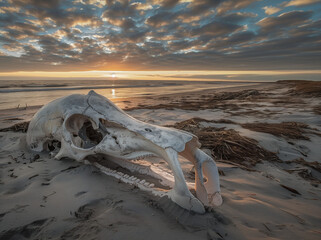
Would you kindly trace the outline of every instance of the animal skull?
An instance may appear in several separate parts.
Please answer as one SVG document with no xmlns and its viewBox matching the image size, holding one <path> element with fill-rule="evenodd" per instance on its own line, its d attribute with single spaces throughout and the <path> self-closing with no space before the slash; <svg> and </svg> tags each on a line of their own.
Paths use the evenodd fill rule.
<svg viewBox="0 0 321 240">
<path fill-rule="evenodd" d="M 118 164 L 133 172 L 138 169 L 134 167 L 130 160 L 150 156 L 157 156 L 164 159 L 172 170 L 175 182 L 171 191 L 160 191 L 154 188 L 154 184 L 148 184 L 134 177 L 125 176 L 122 179 L 143 189 L 162 196 L 166 195 L 173 201 L 185 209 L 201 213 L 205 212 L 204 206 L 218 206 L 222 204 L 218 171 L 215 163 L 212 158 L 199 149 L 200 145 L 196 136 L 184 131 L 148 124 L 135 119 L 116 106 L 106 98 L 91 90 L 87 95 L 74 94 L 55 100 L 41 108 L 31 120 L 27 134 L 27 143 L 32 150 L 40 152 L 49 149 L 53 143 L 61 142 L 61 146 L 55 158 L 69 157 L 78 161 L 82 161 L 89 156 L 102 154 Z M 197 198 L 189 192 L 178 158 L 178 154 L 182 156 L 194 164 L 195 170 L 195 185 Z M 108 174 L 120 178 L 116 171 L 102 166 L 97 163 L 95 165 Z M 145 174 L 157 176 L 150 168 Z M 206 179 L 204 183 L 203 174 Z"/>
</svg>

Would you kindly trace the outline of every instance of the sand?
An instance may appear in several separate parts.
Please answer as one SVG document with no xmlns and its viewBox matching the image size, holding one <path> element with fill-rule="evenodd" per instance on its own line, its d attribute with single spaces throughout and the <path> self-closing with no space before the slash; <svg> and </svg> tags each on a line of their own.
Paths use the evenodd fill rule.
<svg viewBox="0 0 321 240">
<path fill-rule="evenodd" d="M 239 88 L 219 89 L 175 95 L 153 96 L 146 98 L 120 99 L 115 103 L 126 110 L 131 116 L 150 123 L 181 128 L 183 122 L 184 126 L 199 136 L 208 153 L 215 155 L 220 172 L 223 201 L 222 207 L 208 210 L 205 214 L 201 215 L 186 211 L 170 201 L 166 197 L 160 198 L 123 183 L 112 177 L 106 175 L 93 166 L 80 163 L 70 159 L 55 160 L 47 153 L 35 153 L 28 150 L 25 140 L 26 133 L 9 130 L 0 132 L 0 239 L 234 239 L 321 239 L 321 233 L 321 117 L 318 111 L 321 102 L 320 95 L 312 91 L 316 86 L 308 89 L 309 82 L 280 82 L 282 83 L 260 84 Z M 9 109 L 0 111 L 0 129 L 6 128 L 20 122 L 29 121 L 40 106 L 24 109 Z M 187 182 L 192 186 L 193 181 L 192 165 L 180 158 Z M 249 139 L 252 145 L 248 145 L 238 139 Z M 199 118 L 196 123 L 190 119 Z M 232 132 L 237 135 L 227 135 Z"/>
</svg>

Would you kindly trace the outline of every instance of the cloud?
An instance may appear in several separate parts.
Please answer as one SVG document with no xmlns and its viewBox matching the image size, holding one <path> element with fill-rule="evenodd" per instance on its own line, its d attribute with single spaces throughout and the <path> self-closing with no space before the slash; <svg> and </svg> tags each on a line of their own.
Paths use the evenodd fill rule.
<svg viewBox="0 0 321 240">
<path fill-rule="evenodd" d="M 189 13 L 193 15 L 197 14 L 200 14 L 204 12 L 214 8 L 214 9 L 223 1 L 221 0 L 193 0 L 188 6 L 191 12 Z"/>
<path fill-rule="evenodd" d="M 0 12 L 1 14 L 6 13 L 17 13 L 21 10 L 20 9 L 19 7 L 7 7 L 3 6 L 0 8 Z"/>
<path fill-rule="evenodd" d="M 312 11 L 290 11 L 292 12 L 283 13 L 276 17 L 268 17 L 264 18 L 257 23 L 261 28 L 261 31 L 266 32 L 274 32 L 272 31 L 277 30 L 279 31 L 285 28 L 293 26 L 297 26 L 301 24 L 305 23 L 309 20 L 313 13 Z"/>
<path fill-rule="evenodd" d="M 162 11 L 146 19 L 146 23 L 154 27 L 159 27 L 163 26 L 168 25 L 174 20 L 177 15 L 167 11 Z"/>
<path fill-rule="evenodd" d="M 50 8 L 54 8 L 58 7 L 61 1 L 59 0 L 11 0 L 8 2 L 16 6 L 25 6 L 30 5 L 36 7 Z"/>
<path fill-rule="evenodd" d="M 261 0 L 225 0 L 227 1 L 223 1 L 222 4 L 219 5 L 217 9 L 217 13 L 220 15 L 225 13 L 231 10 L 240 9 L 244 8 L 251 4 L 255 2 L 259 1 Z"/>
<path fill-rule="evenodd" d="M 96 26 L 100 24 L 100 20 L 94 15 L 94 11 L 88 6 L 84 6 L 82 12 L 81 10 L 77 11 L 71 12 L 63 8 L 63 1 L 59 0 L 10 0 L 10 2 L 13 6 L 23 8 L 28 15 L 43 21 L 50 19 L 56 24 L 61 26 L 64 25 L 70 27 L 78 25 L 84 26 L 87 25 L 92 26 Z"/>
<path fill-rule="evenodd" d="M 229 37 L 227 37 L 217 40 L 213 41 L 207 48 L 212 49 L 214 48 L 215 49 L 218 51 L 226 49 L 228 51 L 230 51 L 236 48 L 240 50 L 239 45 L 247 43 L 250 41 L 255 39 L 256 35 L 254 32 L 248 31 L 241 31 L 243 32 L 238 32 Z M 231 49 L 228 48 L 233 48 Z"/>
<path fill-rule="evenodd" d="M 237 12 L 235 13 L 231 13 L 220 16 L 219 19 L 224 22 L 235 23 L 237 24 L 242 22 L 248 19 L 253 18 L 257 16 L 258 15 L 253 13 L 247 12 Z"/>
<path fill-rule="evenodd" d="M 286 7 L 291 6 L 301 6 L 313 4 L 317 3 L 321 3 L 321 1 L 319 0 L 292 0 L 286 3 L 285 4 Z"/>
<path fill-rule="evenodd" d="M 281 8 L 270 6 L 266 6 L 262 8 L 264 9 L 266 14 L 269 15 L 271 15 L 280 11 L 281 11 Z"/>
<path fill-rule="evenodd" d="M 133 5 L 135 9 L 140 10 L 148 10 L 153 9 L 153 6 L 151 4 L 138 2 L 133 2 L 135 3 L 131 3 L 132 7 Z"/>
<path fill-rule="evenodd" d="M 263 8 L 267 15 L 261 10 L 265 3 L 252 0 L 155 0 L 148 1 L 130 0 L 75 0 L 69 1 L 47 0 L 2 0 L 0 4 L 1 8 L 0 19 L 0 71 L 35 70 L 39 69 L 52 71 L 93 70 L 183 70 L 264 69 L 309 68 L 320 69 L 320 38 L 321 20 L 316 20 L 317 10 L 309 6 L 304 7 L 305 11 L 291 11 L 272 16 L 285 6 L 274 2 Z M 308 1 L 287 1 L 286 4 L 291 4 Z"/>
<path fill-rule="evenodd" d="M 137 15 L 138 15 L 137 9 L 135 8 L 136 4 L 130 4 L 129 1 L 107 1 L 108 3 L 108 7 L 104 13 L 103 12 L 102 17 L 105 17 L 110 19 L 114 19 L 126 17 L 133 17 Z"/>
<path fill-rule="evenodd" d="M 48 19 L 52 20 L 53 22 L 59 26 L 62 26 L 73 27 L 78 25 L 83 26 L 97 26 L 101 24 L 101 20 L 99 19 L 90 12 L 73 12 L 69 13 L 63 10 L 59 9 L 43 9 L 33 8 L 28 10 L 28 13 L 32 16 L 44 21 Z"/>
<path fill-rule="evenodd" d="M 175 6 L 179 1 L 180 0 L 153 0 L 151 1 L 153 4 L 157 4 L 163 7 L 167 8 L 171 8 Z"/>
<path fill-rule="evenodd" d="M 75 4 L 79 3 L 84 5 L 89 4 L 100 8 L 105 6 L 106 4 L 106 0 L 73 0 L 73 4 Z"/>
<path fill-rule="evenodd" d="M 111 24 L 115 26 L 117 26 L 125 30 L 127 30 L 135 27 L 136 25 L 135 26 L 135 21 L 134 21 L 130 18 L 115 18 L 117 19 L 109 18 L 108 18 L 103 19 L 107 21 Z"/>
<path fill-rule="evenodd" d="M 231 33 L 242 28 L 240 25 L 225 22 L 215 21 L 215 20 L 199 28 L 193 30 L 192 32 L 192 36 L 201 35 L 206 35 L 214 37 L 215 36 L 223 36 Z"/>
</svg>

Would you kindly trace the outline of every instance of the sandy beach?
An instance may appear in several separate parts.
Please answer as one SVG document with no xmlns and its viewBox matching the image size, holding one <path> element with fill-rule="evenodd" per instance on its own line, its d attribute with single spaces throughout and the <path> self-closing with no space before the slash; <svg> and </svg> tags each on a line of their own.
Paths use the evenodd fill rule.
<svg viewBox="0 0 321 240">
<path fill-rule="evenodd" d="M 36 153 L 29 150 L 26 144 L 26 131 L 30 120 L 41 106 L 24 107 L 0 110 L 0 239 L 161 239 L 303 239 L 321 239 L 321 82 L 282 81 L 280 82 L 256 84 L 239 87 L 222 88 L 184 93 L 121 99 L 114 99 L 115 104 L 125 110 L 130 115 L 147 123 L 172 127 L 190 132 L 196 135 L 202 144 L 202 149 L 213 156 L 219 168 L 223 200 L 223 205 L 214 209 L 209 209 L 202 215 L 187 211 L 172 202 L 166 197 L 160 198 L 108 176 L 95 167 L 70 159 L 54 160 L 48 152 Z M 180 159 L 187 183 L 194 183 L 194 167 L 184 159 Z M 155 167 L 161 167 L 170 174 L 169 168 L 159 159 L 151 159 Z M 140 160 L 140 164 L 148 164 L 146 160 Z"/>
</svg>

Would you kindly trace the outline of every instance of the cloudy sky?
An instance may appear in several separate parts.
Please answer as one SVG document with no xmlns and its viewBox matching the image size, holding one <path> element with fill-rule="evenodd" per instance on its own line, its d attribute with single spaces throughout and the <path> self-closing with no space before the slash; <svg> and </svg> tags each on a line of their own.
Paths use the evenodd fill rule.
<svg viewBox="0 0 321 240">
<path fill-rule="evenodd" d="M 214 78 L 225 79 L 243 75 L 240 79 L 251 76 L 255 81 L 259 75 L 270 76 L 265 79 L 272 79 L 279 75 L 285 78 L 303 78 L 321 80 L 321 0 L 315 0 L 182 0 L 121 0 L 117 1 L 107 0 L 0 0 L 0 79 L 31 77 L 51 78 L 55 76 L 85 76 L 100 77 L 112 72 L 127 77 L 124 71 L 142 71 L 140 75 L 153 76 L 174 76 L 179 79 L 210 79 Z"/>
</svg>

